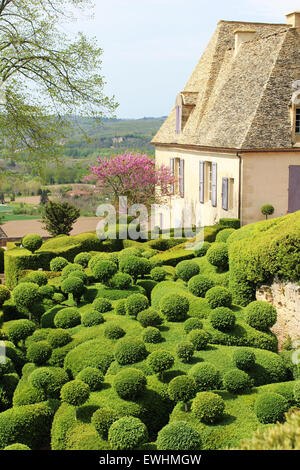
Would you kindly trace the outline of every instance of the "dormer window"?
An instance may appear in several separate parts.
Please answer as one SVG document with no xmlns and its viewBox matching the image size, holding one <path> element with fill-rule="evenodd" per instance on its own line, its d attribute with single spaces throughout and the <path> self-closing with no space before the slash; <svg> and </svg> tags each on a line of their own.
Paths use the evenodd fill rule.
<svg viewBox="0 0 300 470">
<path fill-rule="evenodd" d="M 295 129 L 295 133 L 300 135 L 300 108 L 297 108 L 296 110 L 296 114 Z"/>
</svg>

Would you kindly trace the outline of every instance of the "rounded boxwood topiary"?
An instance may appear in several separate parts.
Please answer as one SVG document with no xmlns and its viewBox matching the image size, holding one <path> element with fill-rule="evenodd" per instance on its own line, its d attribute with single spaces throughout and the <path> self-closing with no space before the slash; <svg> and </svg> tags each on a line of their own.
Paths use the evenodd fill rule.
<svg viewBox="0 0 300 470">
<path fill-rule="evenodd" d="M 137 418 L 129 416 L 130 417 L 124 417 L 114 422 L 110 428 L 108 435 L 108 439 L 113 450 L 133 450 L 139 447 L 148 440 L 148 433 L 147 428 L 144 423 Z"/>
<path fill-rule="evenodd" d="M 200 270 L 199 266 L 196 261 L 185 260 L 177 264 L 176 269 L 176 275 L 181 279 L 186 282 L 187 282 L 193 277 L 199 274 Z"/>
<path fill-rule="evenodd" d="M 92 272 L 97 281 L 107 285 L 110 280 L 116 273 L 118 269 L 116 264 L 111 261 L 107 260 L 101 260 L 103 261 L 98 261 L 93 267 Z"/>
<path fill-rule="evenodd" d="M 70 276 L 62 282 L 61 287 L 62 292 L 66 294 L 72 294 L 74 298 L 74 300 L 78 301 L 81 297 L 85 289 L 83 281 L 80 278 L 76 277 Z"/>
<path fill-rule="evenodd" d="M 191 362 L 192 359 L 194 354 L 195 348 L 193 344 L 189 341 L 185 341 L 177 344 L 176 351 L 176 353 L 178 357 L 182 362 L 187 363 Z"/>
<path fill-rule="evenodd" d="M 62 270 L 62 280 L 67 279 L 70 274 L 75 271 L 84 271 L 83 267 L 79 264 L 75 263 L 73 264 L 69 263 L 69 264 L 65 266 Z"/>
<path fill-rule="evenodd" d="M 104 439 L 106 440 L 108 437 L 108 433 L 109 429 L 113 423 L 119 419 L 119 416 L 117 412 L 113 409 L 106 407 L 99 409 L 95 411 L 93 415 L 92 414 L 91 422 L 100 436 Z"/>
<path fill-rule="evenodd" d="M 271 392 L 267 392 L 259 395 L 255 403 L 255 412 L 257 417 L 260 422 L 264 424 L 268 424 L 280 422 L 284 421 L 285 414 L 288 410 L 289 406 L 288 402 L 283 396 L 276 393 Z"/>
<path fill-rule="evenodd" d="M 52 348 L 57 348 L 62 347 L 71 342 L 72 341 L 72 337 L 71 336 L 68 332 L 63 329 L 55 329 L 50 331 L 47 337 L 47 341 L 48 341 Z"/>
<path fill-rule="evenodd" d="M 223 380 L 223 384 L 226 390 L 231 393 L 236 394 L 240 394 L 250 390 L 253 386 L 253 381 L 247 373 L 242 370 L 238 369 L 234 369 L 224 374 Z"/>
<path fill-rule="evenodd" d="M 54 293 L 52 297 L 53 302 L 55 302 L 57 304 L 61 304 L 66 300 L 64 294 L 60 293 Z"/>
<path fill-rule="evenodd" d="M 234 328 L 236 320 L 236 316 L 234 314 L 229 308 L 225 307 L 219 307 L 214 310 L 213 311 L 210 316 L 210 322 L 213 327 L 214 328 L 220 331 L 225 332 L 231 331 Z"/>
<path fill-rule="evenodd" d="M 148 327 L 143 331 L 142 336 L 142 338 L 145 343 L 152 343 L 154 344 L 159 343 L 162 341 L 162 337 L 160 332 L 157 328 L 153 327 Z"/>
<path fill-rule="evenodd" d="M 233 228 L 226 228 L 218 232 L 218 233 L 216 237 L 216 242 L 226 243 L 230 235 L 235 232 L 235 229 Z"/>
<path fill-rule="evenodd" d="M 191 332 L 193 330 L 198 330 L 203 328 L 203 324 L 201 320 L 195 317 L 194 317 L 187 319 L 184 324 L 184 330 L 187 334 Z"/>
<path fill-rule="evenodd" d="M 121 299 L 117 301 L 114 306 L 114 309 L 117 315 L 121 315 L 122 316 L 126 315 L 126 301 L 125 299 Z"/>
<path fill-rule="evenodd" d="M 112 305 L 110 301 L 108 299 L 99 297 L 95 299 L 92 304 L 92 308 L 96 310 L 100 313 L 104 313 L 108 312 L 112 310 Z"/>
<path fill-rule="evenodd" d="M 22 320 L 17 320 L 8 326 L 7 333 L 8 339 L 16 345 L 21 341 L 24 341 L 27 337 L 32 335 L 36 329 L 36 325 L 32 322 L 26 319 L 20 319 Z"/>
<path fill-rule="evenodd" d="M 27 314 L 31 306 L 39 299 L 39 287 L 36 283 L 24 282 L 15 287 L 12 292 L 13 298 L 18 309 L 22 312 L 25 310 Z"/>
<path fill-rule="evenodd" d="M 137 319 L 144 328 L 150 327 L 156 327 L 161 325 L 162 323 L 162 319 L 158 312 L 154 309 L 150 307 L 150 308 L 147 309 L 142 311 L 137 315 Z"/>
<path fill-rule="evenodd" d="M 268 217 L 268 215 L 272 215 L 274 213 L 275 209 L 273 205 L 269 204 L 264 204 L 261 208 L 261 213 L 266 216 L 266 220 Z"/>
<path fill-rule="evenodd" d="M 0 307 L 2 306 L 5 301 L 9 300 L 10 296 L 10 292 L 8 288 L 5 286 L 0 284 Z"/>
<path fill-rule="evenodd" d="M 33 253 L 39 249 L 42 245 L 43 244 L 43 240 L 41 236 L 37 234 L 29 234 L 25 236 L 24 236 L 22 240 L 22 244 L 24 248 L 32 252 Z"/>
<path fill-rule="evenodd" d="M 69 263 L 65 258 L 61 257 L 56 257 L 52 259 L 50 263 L 50 270 L 54 272 L 61 272 Z"/>
<path fill-rule="evenodd" d="M 189 373 L 194 379 L 196 383 L 197 389 L 198 392 L 202 391 L 206 391 L 215 390 L 219 388 L 221 384 L 220 373 L 216 367 L 212 364 L 208 362 L 205 362 L 194 365 L 190 370 Z"/>
<path fill-rule="evenodd" d="M 165 280 L 166 276 L 166 272 L 164 268 L 162 267 L 156 267 L 151 270 L 150 275 L 154 281 L 159 282 L 161 282 Z"/>
<path fill-rule="evenodd" d="M 109 339 L 113 340 L 121 338 L 126 334 L 124 330 L 118 325 L 114 323 L 109 323 L 106 327 L 104 331 L 104 336 Z"/>
<path fill-rule="evenodd" d="M 142 311 L 148 308 L 149 306 L 149 302 L 146 296 L 145 296 L 141 294 L 134 294 L 129 296 L 126 300 L 125 307 L 126 305 L 126 311 L 127 315 L 130 315 L 136 317 Z"/>
<path fill-rule="evenodd" d="M 80 252 L 74 259 L 74 263 L 79 264 L 84 268 L 87 268 L 89 262 L 92 257 L 91 253 L 85 252 Z"/>
<path fill-rule="evenodd" d="M 144 257 L 143 259 L 137 256 L 129 256 L 125 255 L 127 256 L 123 256 L 120 258 L 119 267 L 121 271 L 121 272 L 129 274 L 134 280 L 135 281 L 137 280 L 139 276 L 144 276 L 146 268 L 150 271 L 151 269 L 151 265 L 149 261 L 145 260 L 148 261 L 149 265 L 145 266 L 145 261 Z"/>
<path fill-rule="evenodd" d="M 82 325 L 86 327 L 91 327 L 99 325 L 105 322 L 102 314 L 91 306 L 82 314 L 81 321 Z"/>
<path fill-rule="evenodd" d="M 16 443 L 5 447 L 3 450 L 6 451 L 26 451 L 31 450 L 28 446 L 20 443 Z"/>
<path fill-rule="evenodd" d="M 54 323 L 56 327 L 56 328 L 65 329 L 72 328 L 80 324 L 81 322 L 81 317 L 77 309 L 75 308 L 66 308 L 61 310 L 55 315 L 54 319 Z"/>
<path fill-rule="evenodd" d="M 88 263 L 88 268 L 92 271 L 97 263 L 100 261 L 107 260 L 111 261 L 110 256 L 112 255 L 109 253 L 105 253 L 105 252 L 103 253 L 99 253 L 91 257 L 91 258 Z M 117 264 L 116 262 L 115 264 Z"/>
<path fill-rule="evenodd" d="M 43 286 L 47 284 L 48 282 L 48 278 L 46 274 L 42 271 L 34 271 L 27 275 L 25 279 L 25 282 L 31 282 L 36 284 L 39 286 Z"/>
<path fill-rule="evenodd" d="M 147 362 L 150 367 L 153 371 L 154 373 L 159 374 L 160 378 L 162 378 L 163 374 L 163 372 L 167 370 L 172 368 L 175 360 L 173 355 L 168 351 L 164 350 L 159 350 L 151 353 L 147 359 Z"/>
<path fill-rule="evenodd" d="M 225 408 L 225 402 L 220 396 L 215 393 L 209 392 L 202 392 L 197 394 L 192 404 L 191 409 L 193 415 L 202 422 L 206 424 L 213 424 L 217 422 L 222 418 Z"/>
<path fill-rule="evenodd" d="M 40 287 L 38 291 L 40 297 L 44 298 L 45 299 L 52 299 L 53 296 L 55 291 L 53 286 L 49 285 L 44 285 Z"/>
<path fill-rule="evenodd" d="M 210 308 L 214 309 L 218 307 L 226 307 L 230 308 L 232 304 L 232 296 L 231 292 L 227 288 L 219 286 L 215 286 L 207 291 L 205 297 L 210 307 Z"/>
<path fill-rule="evenodd" d="M 272 305 L 267 302 L 261 301 L 252 302 L 245 308 L 246 320 L 247 323 L 254 328 L 261 331 L 268 331 L 276 323 L 277 319 L 277 314 L 276 309 Z"/>
<path fill-rule="evenodd" d="M 135 339 L 121 339 L 117 344 L 115 348 L 115 357 L 117 361 L 120 365 L 133 364 L 142 361 L 147 356 L 147 352 L 144 344 L 141 340 Z"/>
<path fill-rule="evenodd" d="M 68 279 L 75 277 L 79 278 L 84 284 L 87 284 L 88 282 L 88 276 L 85 271 L 81 271 L 78 270 L 74 271 L 73 271 L 69 274 Z"/>
<path fill-rule="evenodd" d="M 45 341 L 41 341 L 39 342 L 35 342 L 31 344 L 28 348 L 27 353 L 27 358 L 29 361 L 34 363 L 38 365 L 42 365 L 46 363 L 50 358 L 52 353 L 52 349 L 49 343 Z"/>
<path fill-rule="evenodd" d="M 61 390 L 60 395 L 62 401 L 73 406 L 79 406 L 85 403 L 89 397 L 90 391 L 89 386 L 81 380 L 74 380 L 67 383 L 63 386 Z"/>
<path fill-rule="evenodd" d="M 45 394 L 47 398 L 59 398 L 59 394 L 61 389 L 63 385 L 69 381 L 69 378 L 66 372 L 62 368 L 56 367 L 38 367 L 31 373 L 28 379 L 28 383 L 38 390 L 42 390 Z"/>
<path fill-rule="evenodd" d="M 212 244 L 212 245 L 207 252 L 206 256 L 211 265 L 218 267 L 220 269 L 224 270 L 228 269 L 228 247 L 226 243 L 223 243 L 219 242 L 221 243 L 216 243 Z"/>
<path fill-rule="evenodd" d="M 172 322 L 185 321 L 186 317 L 189 310 L 189 302 L 187 298 L 182 295 L 174 293 L 164 295 L 160 301 L 160 309 L 161 313 L 165 316 L 167 320 Z"/>
<path fill-rule="evenodd" d="M 104 376 L 102 372 L 98 369 L 93 367 L 88 367 L 84 369 L 76 376 L 76 380 L 79 380 L 83 382 L 88 385 L 91 391 L 95 391 L 100 390 L 104 381 Z"/>
<path fill-rule="evenodd" d="M 112 277 L 111 281 L 111 285 L 116 289 L 123 290 L 129 289 L 130 287 L 133 283 L 133 279 L 129 274 L 120 272 L 118 272 Z"/>
<path fill-rule="evenodd" d="M 187 404 L 191 399 L 195 397 L 196 391 L 196 385 L 195 381 L 192 377 L 185 375 L 181 375 L 172 379 L 169 384 L 168 389 L 168 394 L 171 400 L 176 402 L 180 402 L 182 401 L 185 405 L 185 411 L 188 411 L 188 407 Z"/>
<path fill-rule="evenodd" d="M 254 352 L 253 352 L 246 348 L 239 348 L 234 351 L 233 354 L 232 359 L 233 357 L 233 362 L 237 368 L 242 370 L 247 371 L 253 368 L 254 367 L 256 358 Z"/>
<path fill-rule="evenodd" d="M 120 397 L 126 400 L 133 400 L 145 390 L 147 382 L 144 373 L 140 370 L 132 368 L 124 370 L 120 372 L 115 376 L 113 384 L 115 390 Z"/>
<path fill-rule="evenodd" d="M 188 338 L 188 340 L 192 343 L 196 351 L 198 351 L 206 349 L 210 339 L 210 334 L 203 330 L 193 330 L 189 333 Z"/>
<path fill-rule="evenodd" d="M 200 433 L 184 421 L 177 421 L 168 424 L 163 428 L 159 431 L 157 441 L 157 450 L 164 450 L 168 451 L 173 450 L 180 450 L 189 451 L 200 450 L 202 445 Z"/>
<path fill-rule="evenodd" d="M 196 247 L 195 252 L 195 256 L 197 257 L 201 257 L 205 256 L 207 252 L 211 245 L 211 243 L 204 241 L 203 243 L 199 244 L 200 245 Z"/>
<path fill-rule="evenodd" d="M 198 297 L 205 297 L 206 292 L 213 287 L 214 287 L 214 282 L 205 276 L 200 274 L 191 278 L 188 283 L 188 288 L 190 292 L 194 295 Z"/>
</svg>

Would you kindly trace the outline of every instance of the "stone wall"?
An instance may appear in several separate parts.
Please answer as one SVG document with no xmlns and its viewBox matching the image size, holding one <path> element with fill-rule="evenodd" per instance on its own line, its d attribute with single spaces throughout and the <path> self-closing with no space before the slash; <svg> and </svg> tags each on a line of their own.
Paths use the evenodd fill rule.
<svg viewBox="0 0 300 470">
<path fill-rule="evenodd" d="M 294 340 L 300 338 L 300 285 L 293 283 L 282 282 L 276 279 L 271 286 L 262 286 L 257 291 L 256 296 L 257 300 L 267 301 L 273 305 L 277 309 L 278 319 L 276 324 L 272 330 L 277 336 L 279 341 L 279 345 L 281 348 L 288 335 Z"/>
</svg>

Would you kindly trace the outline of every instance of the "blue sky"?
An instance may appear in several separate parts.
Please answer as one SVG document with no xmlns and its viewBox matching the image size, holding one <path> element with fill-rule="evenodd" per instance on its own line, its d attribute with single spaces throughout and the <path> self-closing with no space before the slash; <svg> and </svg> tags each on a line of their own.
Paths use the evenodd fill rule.
<svg viewBox="0 0 300 470">
<path fill-rule="evenodd" d="M 213 0 L 209 1 L 199 0 L 95 0 L 94 18 L 80 17 L 75 25 L 67 25 L 66 29 L 71 32 L 77 29 L 97 38 L 98 44 L 104 49 L 102 71 L 107 83 L 105 91 L 110 96 L 114 94 L 120 105 L 116 115 L 121 118 L 140 118 L 146 116 L 158 116 L 167 115 L 172 107 L 178 92 L 182 90 L 192 71 L 199 59 L 219 20 L 233 20 L 286 23 L 285 14 L 300 9 L 300 0 Z"/>
</svg>

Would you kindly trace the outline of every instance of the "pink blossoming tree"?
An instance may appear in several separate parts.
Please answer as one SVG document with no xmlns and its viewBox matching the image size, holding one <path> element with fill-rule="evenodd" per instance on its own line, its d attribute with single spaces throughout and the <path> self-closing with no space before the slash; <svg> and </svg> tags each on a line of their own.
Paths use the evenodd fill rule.
<svg viewBox="0 0 300 470">
<path fill-rule="evenodd" d="M 99 186 L 103 192 L 110 196 L 113 195 L 115 205 L 118 206 L 118 200 L 120 196 L 127 196 L 128 205 L 139 204 L 144 204 L 148 206 L 153 203 L 159 203 L 172 194 L 172 191 L 175 179 L 171 169 L 163 165 L 157 166 L 154 159 L 152 159 L 147 155 L 129 153 L 125 152 L 124 154 L 104 159 L 98 157 L 98 165 L 90 167 L 90 174 L 86 179 L 97 179 L 97 186 Z"/>
</svg>

